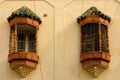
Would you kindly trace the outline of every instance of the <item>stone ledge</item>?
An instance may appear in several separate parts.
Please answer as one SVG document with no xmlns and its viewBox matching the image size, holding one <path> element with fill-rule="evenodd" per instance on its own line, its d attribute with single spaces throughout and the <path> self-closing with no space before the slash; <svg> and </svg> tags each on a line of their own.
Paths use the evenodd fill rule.
<svg viewBox="0 0 120 80">
<path fill-rule="evenodd" d="M 110 54 L 108 53 L 96 51 L 90 51 L 88 52 L 87 52 L 83 54 L 80 55 L 80 61 L 82 62 L 88 60 L 103 60 L 107 62 L 110 62 Z"/>
</svg>

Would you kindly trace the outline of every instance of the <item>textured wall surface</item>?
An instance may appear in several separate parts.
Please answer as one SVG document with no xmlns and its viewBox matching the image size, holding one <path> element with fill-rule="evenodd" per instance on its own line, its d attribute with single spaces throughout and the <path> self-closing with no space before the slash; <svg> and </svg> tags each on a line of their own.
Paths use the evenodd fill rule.
<svg viewBox="0 0 120 80">
<path fill-rule="evenodd" d="M 119 53 L 120 47 L 120 3 L 116 0 L 65 0 L 0 0 L 0 53 L 0 80 L 119 80 L 120 78 L 119 73 L 120 75 L 120 51 Z M 34 71 L 29 75 L 25 78 L 20 78 L 15 72 L 11 70 L 7 61 L 9 48 L 9 25 L 7 21 L 7 17 L 11 15 L 12 12 L 23 6 L 26 6 L 36 13 L 37 15 L 41 17 L 42 21 L 42 24 L 40 25 L 39 34 L 39 43 L 39 47 L 38 54 L 40 58 L 39 63 L 36 70 Z M 81 66 L 79 57 L 80 55 L 80 28 L 76 21 L 76 18 L 89 8 L 92 6 L 96 6 L 99 10 L 108 15 L 112 18 L 111 24 L 109 26 L 109 42 L 111 58 L 111 61 L 108 69 L 103 72 L 98 78 L 94 78 L 85 71 L 83 70 Z M 47 14 L 46 18 L 43 14 Z"/>
</svg>

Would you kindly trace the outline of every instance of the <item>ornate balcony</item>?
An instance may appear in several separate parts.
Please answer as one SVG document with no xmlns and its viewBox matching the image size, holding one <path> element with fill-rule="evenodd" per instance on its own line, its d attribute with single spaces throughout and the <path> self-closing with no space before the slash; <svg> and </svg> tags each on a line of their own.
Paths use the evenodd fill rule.
<svg viewBox="0 0 120 80">
<path fill-rule="evenodd" d="M 8 59 L 9 64 L 10 62 L 10 67 L 16 72 L 18 72 L 16 73 L 22 77 L 25 77 L 26 76 L 35 69 L 36 69 L 37 63 L 38 65 L 38 60 L 39 58 L 36 53 L 30 52 L 14 52 L 16 53 L 9 54 Z"/>
</svg>

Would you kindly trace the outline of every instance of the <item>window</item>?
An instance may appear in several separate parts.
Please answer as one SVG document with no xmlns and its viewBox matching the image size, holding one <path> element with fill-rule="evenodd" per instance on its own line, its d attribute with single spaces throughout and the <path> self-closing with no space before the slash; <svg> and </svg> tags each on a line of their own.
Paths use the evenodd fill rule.
<svg viewBox="0 0 120 80">
<path fill-rule="evenodd" d="M 107 52 L 109 52 L 108 47 L 108 41 L 107 30 L 107 26 L 106 26 L 102 24 L 101 25 L 101 33 L 102 45 L 102 51 L 109 53 Z"/>
<path fill-rule="evenodd" d="M 25 44 L 26 38 L 27 38 L 25 33 L 21 31 L 19 31 L 18 34 L 18 49 L 17 47 L 18 52 L 26 51 L 25 50 Z"/>
<path fill-rule="evenodd" d="M 31 29 L 30 25 L 29 25 L 21 24 L 23 25 L 18 25 L 18 29 L 19 28 L 17 32 L 18 37 L 17 40 L 18 38 L 17 42 L 18 40 L 17 45 L 18 43 L 17 50 L 19 52 L 35 52 L 35 29 L 33 26 Z"/>
<path fill-rule="evenodd" d="M 18 32 L 18 47 L 17 48 L 18 52 L 27 51 L 31 52 L 35 52 L 35 33 L 33 32 L 19 31 Z"/>
<path fill-rule="evenodd" d="M 81 27 L 82 33 L 82 53 L 84 53 L 90 51 L 98 51 L 99 49 L 99 43 L 98 30 L 98 24 L 96 23 L 90 23 L 92 24 L 89 23 Z"/>
<path fill-rule="evenodd" d="M 11 38 L 10 42 L 11 40 L 10 47 L 11 45 L 10 49 L 10 53 L 17 52 L 36 52 L 36 28 L 30 25 L 26 24 L 18 24 L 16 28 L 15 29 L 15 24 L 11 29 L 11 35 L 10 38 L 11 36 L 10 40 Z"/>
<path fill-rule="evenodd" d="M 100 45 L 101 45 L 101 51 L 108 53 L 109 52 L 108 47 L 108 41 L 107 30 L 107 26 L 106 26 L 102 24 L 100 24 L 100 30 L 99 28 L 99 24 L 97 23 L 89 23 L 87 24 L 86 24 L 81 27 L 82 37 L 82 53 L 84 53 L 90 51 L 99 51 L 100 49 Z M 102 34 L 100 36 L 102 37 L 99 37 L 99 32 Z M 101 40 L 101 44 L 100 44 L 100 40 Z"/>
<path fill-rule="evenodd" d="M 35 33 L 30 33 L 28 36 L 29 45 L 28 43 L 29 46 L 29 49 L 27 49 L 31 52 L 35 52 Z"/>
</svg>

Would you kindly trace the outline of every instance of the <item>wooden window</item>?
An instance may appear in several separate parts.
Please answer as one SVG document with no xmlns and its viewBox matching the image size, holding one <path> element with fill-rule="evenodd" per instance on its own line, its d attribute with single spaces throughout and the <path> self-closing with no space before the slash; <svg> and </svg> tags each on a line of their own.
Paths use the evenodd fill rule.
<svg viewBox="0 0 120 80">
<path fill-rule="evenodd" d="M 17 44 L 18 48 L 17 51 L 20 52 L 26 51 L 25 50 L 25 46 L 26 36 L 25 32 L 21 31 L 18 31 L 18 41 L 17 39 L 18 43 L 18 46 Z"/>
<path fill-rule="evenodd" d="M 28 34 L 29 46 L 29 51 L 31 52 L 35 52 L 35 33 L 31 33 L 29 34 Z"/>
<path fill-rule="evenodd" d="M 102 45 L 101 43 L 102 47 L 102 51 L 109 53 L 107 52 L 109 52 L 108 47 L 108 38 L 107 33 L 108 29 L 107 31 L 107 26 L 106 26 L 102 24 L 101 25 L 101 33 Z"/>
<path fill-rule="evenodd" d="M 87 24 L 83 26 L 82 25 L 81 31 L 82 29 L 82 53 L 84 53 L 90 51 L 98 51 L 99 49 L 99 42 L 98 29 L 98 24 L 96 23 L 90 23 L 88 24 Z"/>
<path fill-rule="evenodd" d="M 108 34 L 107 30 L 108 32 L 107 28 L 108 27 L 102 24 L 99 25 L 98 23 L 87 23 L 89 24 L 85 24 L 85 25 L 81 27 L 82 35 L 82 53 L 84 53 L 90 51 L 100 51 L 104 52 L 109 53 L 108 44 L 108 37 L 107 32 Z M 101 34 L 99 34 L 100 31 Z M 100 47 L 101 45 L 101 49 Z M 100 36 L 102 37 L 99 37 Z"/>
<path fill-rule="evenodd" d="M 28 28 L 31 26 L 28 27 L 28 25 L 20 25 L 18 26 L 17 35 L 18 35 L 17 40 L 18 38 L 17 43 L 17 51 L 20 52 L 35 52 L 35 44 L 36 38 L 35 40 L 36 33 L 35 35 L 35 30 L 32 26 L 32 28 Z"/>
</svg>

